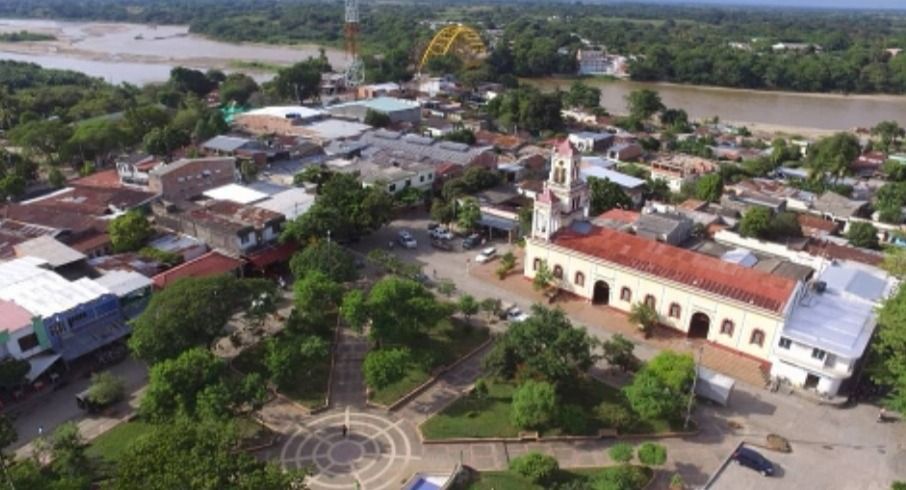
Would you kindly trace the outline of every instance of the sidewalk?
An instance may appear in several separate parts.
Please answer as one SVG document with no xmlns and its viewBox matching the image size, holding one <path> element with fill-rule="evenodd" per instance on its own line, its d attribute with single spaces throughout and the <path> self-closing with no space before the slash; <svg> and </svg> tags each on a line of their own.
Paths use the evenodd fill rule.
<svg viewBox="0 0 906 490">
<path fill-rule="evenodd" d="M 345 327 L 340 327 L 335 347 L 335 363 L 332 371 L 331 388 L 329 405 L 332 409 L 347 407 L 364 408 L 366 404 L 366 390 L 364 378 L 362 371 L 362 364 L 370 346 L 367 334 L 355 332 Z"/>
</svg>

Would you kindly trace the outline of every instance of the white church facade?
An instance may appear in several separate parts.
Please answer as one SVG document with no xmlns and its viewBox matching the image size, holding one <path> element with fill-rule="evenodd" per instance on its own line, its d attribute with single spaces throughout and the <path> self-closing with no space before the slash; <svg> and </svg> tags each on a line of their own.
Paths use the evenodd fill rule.
<svg viewBox="0 0 906 490">
<path fill-rule="evenodd" d="M 657 310 L 660 323 L 685 333 L 690 337 L 703 339 L 772 365 L 781 365 L 776 350 L 790 341 L 785 329 L 795 330 L 789 319 L 801 317 L 805 301 L 817 294 L 811 286 L 790 278 L 760 271 L 624 232 L 597 226 L 588 220 L 588 188 L 578 177 L 579 155 L 567 140 L 555 146 L 551 162 L 551 175 L 535 201 L 531 236 L 526 239 L 523 275 L 532 279 L 543 263 L 552 272 L 559 288 L 594 303 L 629 312 L 634 304 L 644 302 Z M 775 375 L 826 394 L 834 395 L 843 380 L 852 375 L 852 369 L 821 369 L 817 362 L 799 362 L 784 350 L 782 374 L 778 369 L 771 370 Z M 842 336 L 840 354 L 853 362 L 864 352 L 866 335 L 873 330 L 874 322 L 854 320 L 847 328 L 851 333 Z M 811 329 L 811 344 L 806 334 L 796 337 L 805 345 L 820 344 L 827 347 L 820 339 L 829 337 L 833 326 L 827 325 L 823 331 L 820 325 Z M 836 363 L 841 357 L 831 355 L 827 362 Z"/>
</svg>

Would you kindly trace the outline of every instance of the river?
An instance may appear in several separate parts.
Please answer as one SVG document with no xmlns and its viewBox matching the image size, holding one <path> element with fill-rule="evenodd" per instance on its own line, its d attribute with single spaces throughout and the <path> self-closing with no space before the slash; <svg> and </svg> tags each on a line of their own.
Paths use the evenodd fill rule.
<svg viewBox="0 0 906 490">
<path fill-rule="evenodd" d="M 764 91 L 658 83 L 649 83 L 624 80 L 586 79 L 584 83 L 599 87 L 602 93 L 601 105 L 613 114 L 623 114 L 627 112 L 625 98 L 631 91 L 642 88 L 649 88 L 658 91 L 666 107 L 685 109 L 690 117 L 696 119 L 719 116 L 721 120 L 752 124 L 767 129 L 793 131 L 800 129 L 814 129 L 820 132 L 873 126 L 882 120 L 894 120 L 906 126 L 906 96 L 820 94 Z M 528 81 L 543 90 L 568 89 L 573 80 L 556 78 Z"/>
<path fill-rule="evenodd" d="M 0 43 L 0 58 L 30 61 L 47 67 L 77 70 L 116 83 L 127 82 L 139 85 L 167 80 L 171 67 L 179 65 L 202 69 L 219 68 L 226 71 L 237 70 L 235 62 L 240 61 L 280 65 L 288 65 L 318 54 L 318 45 L 281 46 L 219 42 L 188 33 L 188 26 L 158 26 L 117 23 L 0 19 L 0 32 L 24 30 L 53 34 L 58 40 L 49 42 Z M 633 89 L 652 88 L 658 91 L 667 106 L 686 110 L 690 117 L 697 119 L 718 116 L 723 120 L 749 124 L 758 129 L 813 133 L 872 126 L 883 120 L 895 120 L 906 127 L 906 96 L 816 94 L 760 91 L 668 84 L 644 83 L 621 80 L 587 79 L 586 83 L 601 87 L 603 105 L 610 113 L 626 113 L 625 98 Z M 572 80 L 555 78 L 528 81 L 546 90 L 567 89 Z M 326 48 L 327 57 L 335 69 L 345 67 L 349 63 L 341 49 Z M 266 71 L 250 72 L 259 81 L 271 78 L 273 73 Z"/>
<path fill-rule="evenodd" d="M 0 43 L 0 58 L 34 62 L 46 67 L 71 69 L 102 78 L 112 83 L 128 82 L 137 85 L 167 80 L 170 68 L 178 65 L 201 69 L 216 68 L 232 71 L 238 70 L 235 62 L 258 62 L 271 65 L 288 65 L 319 54 L 319 46 L 313 44 L 288 46 L 279 46 L 259 44 L 239 44 L 216 41 L 188 33 L 188 26 L 160 26 L 117 23 L 89 22 L 72 22 L 45 20 L 0 19 L 0 33 L 24 30 L 52 34 L 58 40 L 46 42 Z M 345 52 L 334 48 L 324 48 L 328 59 L 335 69 L 347 66 Z M 272 73 L 265 70 L 251 73 L 259 80 L 271 79 Z"/>
</svg>

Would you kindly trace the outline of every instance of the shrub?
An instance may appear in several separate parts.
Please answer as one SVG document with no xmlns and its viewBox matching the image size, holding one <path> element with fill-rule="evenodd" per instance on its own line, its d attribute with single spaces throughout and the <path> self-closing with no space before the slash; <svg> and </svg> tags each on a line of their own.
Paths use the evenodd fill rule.
<svg viewBox="0 0 906 490">
<path fill-rule="evenodd" d="M 553 387 L 550 383 L 533 381 L 529 380 L 517 389 L 513 395 L 512 412 L 512 421 L 517 427 L 525 429 L 540 429 L 547 426 L 552 420 L 556 406 L 556 395 Z"/>
<path fill-rule="evenodd" d="M 626 465 L 613 466 L 602 470 L 595 478 L 591 487 L 595 490 L 637 490 L 643 488 L 649 480 L 648 476 L 642 468 Z"/>
<path fill-rule="evenodd" d="M 603 402 L 597 408 L 597 416 L 608 426 L 618 430 L 623 430 L 631 427 L 634 422 L 634 417 L 631 411 L 626 407 L 617 403 Z"/>
<path fill-rule="evenodd" d="M 90 403 L 100 406 L 106 406 L 117 402 L 124 398 L 125 394 L 125 389 L 124 382 L 119 378 L 108 372 L 100 372 L 92 376 L 90 385 L 87 397 Z"/>
<path fill-rule="evenodd" d="M 368 385 L 373 388 L 380 389 L 400 380 L 404 377 L 407 367 L 411 361 L 411 352 L 406 348 L 396 348 L 394 349 L 383 349 L 370 352 L 366 357 L 363 364 L 364 375 Z"/>
<path fill-rule="evenodd" d="M 558 418 L 559 426 L 567 433 L 573 435 L 582 435 L 588 433 L 589 423 L 589 418 L 587 412 L 583 407 L 574 404 L 570 404 L 561 407 L 558 414 Z"/>
<path fill-rule="evenodd" d="M 543 484 L 550 483 L 556 476 L 559 470 L 559 465 L 557 460 L 551 456 L 533 452 L 530 452 L 511 460 L 509 464 L 510 469 L 537 484 Z"/>
<path fill-rule="evenodd" d="M 480 400 L 485 399 L 489 393 L 489 389 L 487 383 L 484 379 L 479 379 L 475 384 L 473 388 L 471 393 L 473 397 Z"/>
<path fill-rule="evenodd" d="M 666 448 L 662 445 L 650 442 L 645 442 L 637 450 L 639 460 L 644 464 L 650 466 L 658 466 L 664 464 L 666 461 L 667 453 Z"/>
<path fill-rule="evenodd" d="M 611 458 L 615 461 L 621 463 L 628 463 L 633 457 L 633 447 L 626 443 L 617 443 L 609 449 L 608 453 Z"/>
<path fill-rule="evenodd" d="M 670 482 L 670 490 L 681 490 L 685 487 L 685 483 L 682 477 L 678 472 L 672 475 Z M 902 489 L 898 489 L 901 490 L 906 490 L 906 486 Z M 894 487 L 894 490 L 899 490 L 895 488 L 897 487 Z"/>
</svg>

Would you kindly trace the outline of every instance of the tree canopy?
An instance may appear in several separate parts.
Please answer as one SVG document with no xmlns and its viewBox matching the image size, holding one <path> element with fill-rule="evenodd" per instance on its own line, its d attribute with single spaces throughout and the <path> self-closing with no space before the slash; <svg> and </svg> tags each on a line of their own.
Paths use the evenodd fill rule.
<svg viewBox="0 0 906 490">
<path fill-rule="evenodd" d="M 308 245 L 302 250 L 295 253 L 290 262 L 290 268 L 296 278 L 301 278 L 314 271 L 320 272 L 337 282 L 346 282 L 354 280 L 358 277 L 358 273 L 354 257 L 343 247 L 335 243 L 330 243 L 325 240 L 319 240 Z"/>
<path fill-rule="evenodd" d="M 679 419 L 688 403 L 689 391 L 695 375 L 694 362 L 691 355 L 678 353 L 668 350 L 660 353 L 643 365 L 630 384 L 623 389 L 634 411 L 642 417 L 647 419 L 658 418 Z"/>
<path fill-rule="evenodd" d="M 602 179 L 591 177 L 588 179 L 590 207 L 589 211 L 592 216 L 596 216 L 613 208 L 628 209 L 632 208 L 632 201 L 626 194 L 619 185 L 607 179 Z"/>
<path fill-rule="evenodd" d="M 147 240 L 151 237 L 153 230 L 147 219 L 140 211 L 135 210 L 131 210 L 112 220 L 108 227 L 108 233 L 110 237 L 112 246 L 115 252 L 120 252 L 135 251 L 141 249 Z"/>
<path fill-rule="evenodd" d="M 876 249 L 880 248 L 877 228 L 869 222 L 851 222 L 846 236 L 850 243 L 855 246 L 872 249 Z"/>
<path fill-rule="evenodd" d="M 906 289 L 900 288 L 897 293 L 884 301 L 878 313 L 878 328 L 876 337 L 872 343 L 872 350 L 874 354 L 870 359 L 869 370 L 872 379 L 876 382 L 892 388 L 887 403 L 890 407 L 906 415 Z"/>
<path fill-rule="evenodd" d="M 416 337 L 451 313 L 450 308 L 438 302 L 433 294 L 415 281 L 394 276 L 387 276 L 379 281 L 372 287 L 366 303 L 372 322 L 372 335 L 381 341 L 406 341 Z"/>
</svg>

